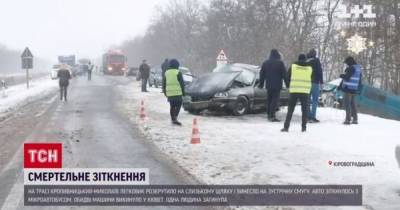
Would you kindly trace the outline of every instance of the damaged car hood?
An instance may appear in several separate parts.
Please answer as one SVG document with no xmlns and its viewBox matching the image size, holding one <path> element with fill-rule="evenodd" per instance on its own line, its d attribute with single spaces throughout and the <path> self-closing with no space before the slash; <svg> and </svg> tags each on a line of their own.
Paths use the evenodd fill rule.
<svg viewBox="0 0 400 210">
<path fill-rule="evenodd" d="M 186 94 L 193 97 L 202 98 L 210 98 L 216 94 L 218 92 L 222 92 L 228 90 L 229 88 L 237 77 L 242 73 L 240 72 L 213 72 L 215 73 L 211 73 L 199 78 L 192 83 L 188 86 L 186 88 Z"/>
</svg>

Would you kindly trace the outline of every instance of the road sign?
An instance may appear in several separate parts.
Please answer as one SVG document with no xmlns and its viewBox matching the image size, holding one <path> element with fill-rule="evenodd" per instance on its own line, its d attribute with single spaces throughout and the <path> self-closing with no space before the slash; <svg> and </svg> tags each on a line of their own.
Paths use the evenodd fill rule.
<svg viewBox="0 0 400 210">
<path fill-rule="evenodd" d="M 22 62 L 22 69 L 25 69 L 26 71 L 26 77 L 27 87 L 29 90 L 29 69 L 32 69 L 33 67 L 33 55 L 29 49 L 30 48 L 26 47 L 21 56 Z"/>
<path fill-rule="evenodd" d="M 21 58 L 33 58 L 33 54 L 31 52 L 28 47 L 26 47 L 21 56 Z"/>
<path fill-rule="evenodd" d="M 25 69 L 32 69 L 33 67 L 33 56 L 31 52 L 28 47 L 26 47 L 21 56 L 22 62 L 22 68 Z"/>
<path fill-rule="evenodd" d="M 217 66 L 220 65 L 224 65 L 228 63 L 228 59 L 224 51 L 223 52 L 222 48 L 217 57 Z"/>
</svg>

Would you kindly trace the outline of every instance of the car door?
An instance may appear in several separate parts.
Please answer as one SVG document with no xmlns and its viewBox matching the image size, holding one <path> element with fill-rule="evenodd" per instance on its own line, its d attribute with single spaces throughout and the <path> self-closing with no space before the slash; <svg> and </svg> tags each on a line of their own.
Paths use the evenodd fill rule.
<svg viewBox="0 0 400 210">
<path fill-rule="evenodd" d="M 259 83 L 259 80 L 257 79 L 253 86 L 254 92 L 254 105 L 255 109 L 262 109 L 266 108 L 267 92 L 265 88 L 260 88 L 258 87 Z"/>
<path fill-rule="evenodd" d="M 282 88 L 280 92 L 280 95 L 279 106 L 287 106 L 289 98 L 289 92 L 287 88 Z"/>
</svg>

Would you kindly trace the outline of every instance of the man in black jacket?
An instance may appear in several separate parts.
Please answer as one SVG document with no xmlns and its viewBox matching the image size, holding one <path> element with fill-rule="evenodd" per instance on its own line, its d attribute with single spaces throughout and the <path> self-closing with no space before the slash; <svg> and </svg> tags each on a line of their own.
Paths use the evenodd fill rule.
<svg viewBox="0 0 400 210">
<path fill-rule="evenodd" d="M 92 73 L 92 71 L 94 67 L 94 65 L 92 65 L 90 61 L 89 61 L 87 65 L 88 67 L 87 71 L 88 75 L 88 81 L 92 80 L 91 79 Z"/>
<path fill-rule="evenodd" d="M 162 77 L 166 76 L 164 75 L 166 71 L 169 67 L 169 61 L 167 57 L 162 64 L 161 66 L 162 72 Z"/>
<path fill-rule="evenodd" d="M 142 82 L 141 87 L 141 91 L 144 92 L 148 92 L 147 89 L 147 84 L 150 73 L 150 67 L 147 63 L 146 60 L 143 60 L 143 61 L 139 68 L 141 80 Z"/>
<path fill-rule="evenodd" d="M 70 78 L 71 80 L 71 74 L 68 68 L 65 64 L 62 64 L 61 68 L 59 69 L 57 73 L 57 77 L 59 78 L 60 96 L 60 100 L 63 100 L 64 97 L 64 101 L 67 101 L 67 90 L 69 83 Z"/>
<path fill-rule="evenodd" d="M 280 96 L 280 92 L 282 88 L 282 81 L 286 81 L 286 71 L 284 63 L 281 60 L 281 56 L 278 50 L 272 49 L 270 53 L 269 59 L 264 62 L 261 69 L 260 74 L 260 79 L 259 88 L 263 88 L 265 82 L 265 87 L 267 90 L 267 109 L 268 119 L 272 122 L 279 122 L 275 115 L 277 108 Z"/>
<path fill-rule="evenodd" d="M 308 115 L 309 121 L 309 122 L 314 123 L 318 123 L 319 121 L 316 117 L 317 109 L 319 101 L 320 91 L 320 87 L 323 83 L 323 72 L 319 58 L 317 57 L 317 53 L 315 49 L 311 49 L 307 55 L 307 61 L 312 68 L 313 69 L 312 86 L 310 94 L 310 99 L 311 105 L 310 110 Z"/>
<path fill-rule="evenodd" d="M 338 89 L 344 92 L 344 105 L 346 112 L 346 118 L 344 122 L 345 125 L 354 124 L 358 124 L 358 119 L 357 108 L 355 100 L 355 96 L 360 92 L 362 84 L 361 85 L 362 75 L 361 66 L 357 63 L 353 57 L 350 56 L 346 58 L 344 63 L 347 64 L 347 68 L 345 69 L 345 73 L 340 75 L 342 81 Z M 353 118 L 353 121 L 350 120 Z"/>
<path fill-rule="evenodd" d="M 165 73 L 169 67 L 169 60 L 167 57 L 161 65 L 162 75 L 162 81 L 164 81 Z"/>
</svg>

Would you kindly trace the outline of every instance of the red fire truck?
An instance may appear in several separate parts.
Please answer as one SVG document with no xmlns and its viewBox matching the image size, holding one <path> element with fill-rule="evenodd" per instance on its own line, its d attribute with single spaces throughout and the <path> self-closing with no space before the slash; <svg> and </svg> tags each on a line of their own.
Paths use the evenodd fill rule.
<svg viewBox="0 0 400 210">
<path fill-rule="evenodd" d="M 107 53 L 103 54 L 103 60 L 102 65 L 103 71 L 105 74 L 114 75 L 125 75 L 128 69 L 127 61 L 127 57 L 125 56 L 121 50 L 109 50 Z"/>
</svg>

